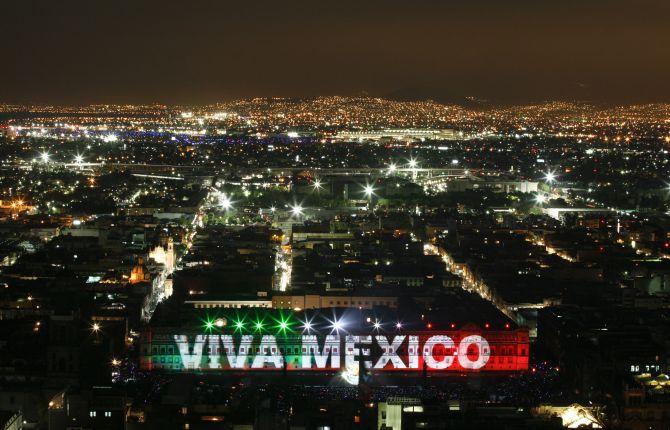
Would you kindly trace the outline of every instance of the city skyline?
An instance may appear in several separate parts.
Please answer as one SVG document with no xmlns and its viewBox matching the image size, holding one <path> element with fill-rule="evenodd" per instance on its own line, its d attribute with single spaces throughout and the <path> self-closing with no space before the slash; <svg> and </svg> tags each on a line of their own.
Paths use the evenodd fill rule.
<svg viewBox="0 0 670 430">
<path fill-rule="evenodd" d="M 2 5 L 0 32 L 0 430 L 418 430 L 576 429 L 670 430 L 670 79 L 669 0 L 325 0 L 321 1 L 125 0 L 23 0 Z"/>
</svg>

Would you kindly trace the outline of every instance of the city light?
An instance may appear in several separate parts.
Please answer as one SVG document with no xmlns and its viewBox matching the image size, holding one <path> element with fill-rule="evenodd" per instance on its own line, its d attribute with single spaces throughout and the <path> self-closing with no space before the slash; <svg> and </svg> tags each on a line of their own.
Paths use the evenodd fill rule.
<svg viewBox="0 0 670 430">
<path fill-rule="evenodd" d="M 315 191 L 318 191 L 322 189 L 323 187 L 322 183 L 319 179 L 315 179 L 314 184 L 313 182 L 313 187 Z"/>
<path fill-rule="evenodd" d="M 304 320 L 302 327 L 303 327 L 303 331 L 309 333 L 312 328 L 312 324 L 311 321 L 307 320 L 305 322 Z"/>
<path fill-rule="evenodd" d="M 403 328 L 402 327 L 402 323 L 401 322 L 397 322 L 396 324 L 396 328 L 399 329 Z"/>
<path fill-rule="evenodd" d="M 223 193 L 219 193 L 219 205 L 223 210 L 228 211 L 232 209 L 233 205 L 233 203 L 229 196 Z"/>
<path fill-rule="evenodd" d="M 332 332 L 339 333 L 339 331 L 343 329 L 344 325 L 341 319 L 339 320 L 336 318 L 334 318 L 330 326 Z"/>
<path fill-rule="evenodd" d="M 40 154 L 40 157 L 43 163 L 48 163 L 50 160 L 50 156 L 49 152 L 44 152 Z"/>
<path fill-rule="evenodd" d="M 367 183 L 364 187 L 364 195 L 365 193 L 366 197 L 371 198 L 374 194 L 375 189 L 374 189 L 372 185 L 368 184 Z"/>
<path fill-rule="evenodd" d="M 292 331 L 291 327 L 293 324 L 293 322 L 291 322 L 290 316 L 284 316 L 284 315 L 280 313 L 279 318 L 274 320 L 277 323 L 275 327 L 278 331 L 279 332 L 283 334 L 287 332 L 288 331 Z"/>
<path fill-rule="evenodd" d="M 291 212 L 293 216 L 298 217 L 302 215 L 303 213 L 303 209 L 301 205 L 297 204 L 293 205 L 295 206 L 291 206 Z"/>
<path fill-rule="evenodd" d="M 103 142 L 108 143 L 112 143 L 118 141 L 118 137 L 115 134 L 111 133 L 110 134 L 104 135 L 102 138 Z"/>
<path fill-rule="evenodd" d="M 544 174 L 544 178 L 547 183 L 551 184 L 556 180 L 556 176 L 554 172 L 550 171 L 549 171 Z"/>
<path fill-rule="evenodd" d="M 237 319 L 239 320 L 234 321 L 235 331 L 240 331 L 244 329 L 245 324 L 243 320 L 241 319 Z"/>
<path fill-rule="evenodd" d="M 84 160 L 83 156 L 79 154 L 78 153 L 75 157 L 75 163 L 77 164 L 81 164 Z"/>
<path fill-rule="evenodd" d="M 417 160 L 413 158 L 410 158 L 409 161 L 409 166 L 412 170 L 413 169 L 417 168 L 418 164 Z"/>
<path fill-rule="evenodd" d="M 91 327 L 91 330 L 95 333 L 99 332 L 101 328 L 99 324 L 97 323 L 93 323 Z"/>
<path fill-rule="evenodd" d="M 547 200 L 547 199 L 546 195 L 539 193 L 535 195 L 535 202 L 538 204 L 542 204 L 546 202 Z"/>
<path fill-rule="evenodd" d="M 397 165 L 395 163 L 391 163 L 388 168 L 389 175 L 390 174 L 395 173 L 397 169 Z"/>
<path fill-rule="evenodd" d="M 265 325 L 263 321 L 264 320 L 258 319 L 254 322 L 254 327 L 255 331 L 261 331 L 264 329 Z"/>
</svg>

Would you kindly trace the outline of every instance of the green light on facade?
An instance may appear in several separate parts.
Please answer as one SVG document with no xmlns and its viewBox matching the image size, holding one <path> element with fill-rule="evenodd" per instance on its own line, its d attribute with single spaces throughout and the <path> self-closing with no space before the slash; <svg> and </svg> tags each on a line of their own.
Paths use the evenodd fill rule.
<svg viewBox="0 0 670 430">
<path fill-rule="evenodd" d="M 278 333 L 284 334 L 288 331 L 293 331 L 291 327 L 292 327 L 293 323 L 290 318 L 290 316 L 284 316 L 283 314 L 279 314 L 279 319 L 275 319 L 276 324 L 275 327 L 277 329 Z"/>
</svg>

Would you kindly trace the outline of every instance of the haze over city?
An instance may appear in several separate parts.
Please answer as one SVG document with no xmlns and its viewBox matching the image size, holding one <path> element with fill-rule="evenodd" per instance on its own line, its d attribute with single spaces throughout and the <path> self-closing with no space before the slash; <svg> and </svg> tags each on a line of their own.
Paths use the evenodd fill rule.
<svg viewBox="0 0 670 430">
<path fill-rule="evenodd" d="M 404 99 L 432 99 L 444 102 L 462 102 L 468 97 L 502 103 L 557 100 L 628 103 L 669 101 L 670 96 L 667 18 L 670 7 L 664 0 L 532 1 L 528 0 L 422 1 L 265 1 L 243 2 L 203 1 L 85 1 L 49 2 L 31 0 L 4 4 L 0 40 L 4 66 L 0 69 L 0 101 L 64 104 L 127 103 L 203 104 L 252 97 L 299 97 L 368 95 Z"/>
</svg>

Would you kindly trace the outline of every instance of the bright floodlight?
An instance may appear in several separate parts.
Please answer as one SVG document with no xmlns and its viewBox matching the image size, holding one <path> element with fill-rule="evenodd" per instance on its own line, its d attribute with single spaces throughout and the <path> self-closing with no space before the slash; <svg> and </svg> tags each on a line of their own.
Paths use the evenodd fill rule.
<svg viewBox="0 0 670 430">
<path fill-rule="evenodd" d="M 375 323 L 373 325 L 376 330 L 379 330 L 381 327 L 381 323 L 379 321 L 375 321 Z"/>
<path fill-rule="evenodd" d="M 537 194 L 535 197 L 535 202 L 539 204 L 545 203 L 547 201 L 547 197 L 543 194 Z"/>
<path fill-rule="evenodd" d="M 303 209 L 301 205 L 297 204 L 291 207 L 291 212 L 293 215 L 294 216 L 298 217 L 303 214 Z"/>
<path fill-rule="evenodd" d="M 364 188 L 364 192 L 367 197 L 371 197 L 374 193 L 374 189 L 371 184 L 366 184 Z"/>
<path fill-rule="evenodd" d="M 271 206 L 270 209 L 271 213 L 274 213 L 276 211 L 276 207 L 275 206 Z"/>
<path fill-rule="evenodd" d="M 232 207 L 232 202 L 230 198 L 226 194 L 222 193 L 221 193 L 219 197 L 219 203 L 221 207 L 225 210 L 230 210 Z"/>
<path fill-rule="evenodd" d="M 41 160 L 45 163 L 48 163 L 50 159 L 50 155 L 48 152 L 44 152 L 40 154 L 40 156 Z"/>
<path fill-rule="evenodd" d="M 397 322 L 396 324 L 396 328 L 398 329 L 402 328 L 402 324 L 401 322 Z"/>
<path fill-rule="evenodd" d="M 309 332 L 311 330 L 312 326 L 311 322 L 309 321 L 305 321 L 303 325 L 303 330 L 307 332 Z"/>
<path fill-rule="evenodd" d="M 546 181 L 546 182 L 550 183 L 550 184 L 554 182 L 556 178 L 556 176 L 554 172 L 549 171 L 545 173 L 544 177 Z"/>
<path fill-rule="evenodd" d="M 314 189 L 317 190 L 317 191 L 322 189 L 323 187 L 321 181 L 318 179 L 316 179 L 313 184 Z"/>
<path fill-rule="evenodd" d="M 393 163 L 391 163 L 388 168 L 389 173 L 394 173 L 397 169 L 397 165 Z"/>
<path fill-rule="evenodd" d="M 79 154 L 78 153 L 75 157 L 75 163 L 80 164 L 84 161 L 83 156 Z"/>
<path fill-rule="evenodd" d="M 417 162 L 414 158 L 411 158 L 409 161 L 409 167 L 413 169 L 417 167 L 418 163 Z"/>
<path fill-rule="evenodd" d="M 335 319 L 332 323 L 331 327 L 333 331 L 338 332 L 343 329 L 343 323 L 339 320 Z"/>
<path fill-rule="evenodd" d="M 93 332 L 98 332 L 100 329 L 100 325 L 97 323 L 93 323 L 91 328 Z"/>
</svg>

